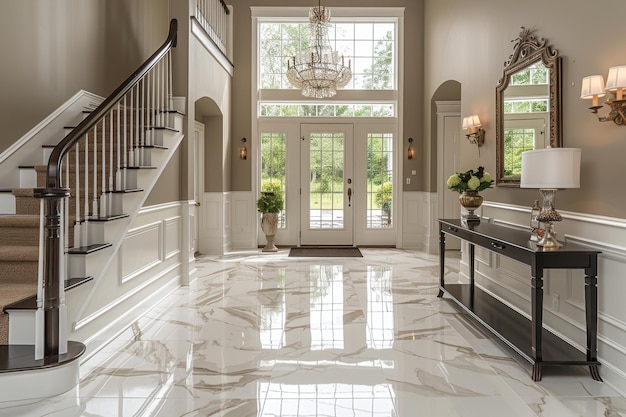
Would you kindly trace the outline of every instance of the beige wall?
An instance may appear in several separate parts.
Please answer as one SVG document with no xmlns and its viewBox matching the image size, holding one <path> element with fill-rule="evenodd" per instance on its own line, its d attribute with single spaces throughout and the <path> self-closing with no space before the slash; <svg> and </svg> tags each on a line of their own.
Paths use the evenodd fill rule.
<svg viewBox="0 0 626 417">
<path fill-rule="evenodd" d="M 408 146 L 407 137 L 415 138 L 414 146 L 417 145 L 418 154 L 423 155 L 420 145 L 422 139 L 423 109 L 422 93 L 423 43 L 422 39 L 423 11 L 422 0 L 386 0 L 384 4 L 377 0 L 327 0 L 322 3 L 329 8 L 336 7 L 405 7 L 405 55 L 404 106 L 403 144 L 405 151 Z M 251 19 L 250 6 L 276 6 L 309 7 L 317 3 L 310 0 L 232 0 L 235 18 L 234 43 L 234 61 L 235 71 L 233 79 L 233 87 L 232 150 L 236 149 L 242 137 L 250 138 L 252 127 L 251 88 Z M 251 157 L 247 161 L 233 161 L 232 191 L 251 191 Z M 403 177 L 409 177 L 412 169 L 421 170 L 419 157 L 409 161 L 405 160 Z M 405 190 L 421 190 L 422 184 L 417 180 L 410 185 L 404 185 Z"/>
<path fill-rule="evenodd" d="M 105 5 L 104 0 L 19 0 L 21 1 L 2 1 L 0 17 L 0 55 L 2 59 L 0 66 L 1 93 L 0 108 L 0 124 L 3 130 L 0 140 L 0 152 L 4 150 L 69 98 L 82 89 L 101 95 L 106 92 L 105 68 L 106 64 Z"/>
<path fill-rule="evenodd" d="M 2 12 L 0 16 L 0 37 L 5 40 L 0 44 L 0 53 L 4 58 L 0 67 L 2 98 L 0 102 L 0 123 L 3 127 L 3 133 L 0 139 L 0 152 L 7 148 L 74 94 L 81 89 L 103 96 L 108 95 L 140 65 L 165 40 L 168 31 L 169 13 L 167 0 L 22 0 L 2 2 Z M 179 188 L 164 184 L 168 179 L 179 178 L 180 157 L 175 155 L 172 161 L 150 196 L 148 202 L 154 203 L 179 200 Z"/>
<path fill-rule="evenodd" d="M 486 141 L 479 158 L 476 151 L 462 153 L 461 169 L 482 165 L 495 174 L 495 87 L 502 74 L 503 64 L 513 50 L 512 40 L 517 37 L 522 26 L 535 29 L 537 36 L 546 38 L 563 58 L 563 146 L 582 148 L 582 168 L 581 189 L 558 192 L 557 208 L 571 211 L 625 218 L 626 196 L 623 192 L 624 187 L 618 176 L 626 150 L 626 127 L 608 123 L 601 123 L 587 110 L 591 103 L 579 99 L 582 76 L 599 73 L 606 75 L 609 66 L 626 64 L 626 39 L 624 35 L 622 16 L 626 13 L 626 3 L 622 0 L 599 0 L 595 2 L 560 0 L 549 1 L 530 0 L 521 5 L 515 0 L 425 0 L 425 85 L 424 104 L 428 105 L 437 88 L 448 80 L 458 80 L 462 87 L 462 115 L 479 114 L 486 130 Z M 486 199 L 529 206 L 539 196 L 536 190 L 499 188 L 484 192 Z M 431 131 L 431 118 L 425 117 L 424 135 Z M 435 182 L 427 180 L 433 192 Z M 426 175 L 434 175 L 434 171 L 428 171 Z"/>
</svg>

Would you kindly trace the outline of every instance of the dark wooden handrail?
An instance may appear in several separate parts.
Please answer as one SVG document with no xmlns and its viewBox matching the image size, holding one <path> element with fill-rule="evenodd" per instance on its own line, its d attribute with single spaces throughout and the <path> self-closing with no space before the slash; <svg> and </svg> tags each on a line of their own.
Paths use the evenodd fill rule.
<svg viewBox="0 0 626 417">
<path fill-rule="evenodd" d="M 230 15 L 230 10 L 224 1 L 225 0 L 220 0 L 220 2 L 223 8 L 226 15 Z"/>
<path fill-rule="evenodd" d="M 60 176 L 60 168 L 62 159 L 70 149 L 102 119 L 106 116 L 111 109 L 162 59 L 171 48 L 176 47 L 177 39 L 177 19 L 172 19 L 170 23 L 168 38 L 158 50 L 149 58 L 109 96 L 87 117 L 82 121 L 58 144 L 54 148 L 50 156 L 46 172 L 46 188 L 50 191 L 61 187 Z"/>
</svg>

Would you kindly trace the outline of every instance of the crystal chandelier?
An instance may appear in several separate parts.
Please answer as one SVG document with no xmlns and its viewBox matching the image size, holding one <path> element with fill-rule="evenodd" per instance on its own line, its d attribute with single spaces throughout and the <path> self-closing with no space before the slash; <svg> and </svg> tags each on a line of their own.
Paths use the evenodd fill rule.
<svg viewBox="0 0 626 417">
<path fill-rule="evenodd" d="M 344 56 L 332 50 L 328 36 L 328 31 L 330 27 L 330 10 L 322 6 L 318 0 L 318 7 L 311 8 L 309 12 L 309 47 L 298 52 L 292 59 L 288 59 L 287 66 L 287 78 L 293 86 L 301 90 L 303 96 L 318 98 L 327 98 L 335 95 L 337 89 L 346 86 L 352 76 L 349 58 L 347 67 L 344 62 Z"/>
</svg>

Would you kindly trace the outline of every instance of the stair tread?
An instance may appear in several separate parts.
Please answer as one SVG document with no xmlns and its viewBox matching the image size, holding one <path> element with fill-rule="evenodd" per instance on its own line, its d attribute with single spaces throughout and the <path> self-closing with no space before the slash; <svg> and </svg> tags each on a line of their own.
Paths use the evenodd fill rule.
<svg viewBox="0 0 626 417">
<path fill-rule="evenodd" d="M 39 255 L 39 250 L 38 246 L 1 245 L 0 246 L 0 262 L 7 262 L 11 261 L 16 262 L 20 261 L 29 262 L 37 262 Z"/>
<path fill-rule="evenodd" d="M 123 218 L 126 218 L 130 216 L 127 214 L 118 214 L 116 215 L 110 215 L 106 217 L 89 217 L 88 219 L 89 221 L 98 222 L 107 222 Z"/>
<path fill-rule="evenodd" d="M 34 196 L 34 188 L 25 188 L 17 187 L 12 189 L 12 193 L 17 197 L 30 197 Z"/>
<path fill-rule="evenodd" d="M 37 308 L 37 302 L 36 304 L 37 294 L 32 294 L 4 306 L 3 310 L 6 314 L 10 310 L 32 310 Z M 91 281 L 94 278 L 90 276 L 83 278 L 72 278 L 66 281 L 65 282 L 65 289 L 66 291 L 77 287 L 84 283 Z M 35 290 L 36 293 L 36 287 Z"/>
<path fill-rule="evenodd" d="M 67 254 L 89 254 L 112 246 L 113 245 L 109 243 L 105 243 L 103 244 L 93 244 L 86 246 L 79 247 L 70 249 Z"/>
<path fill-rule="evenodd" d="M 12 214 L 8 215 L 0 215 L 0 227 L 39 227 L 39 215 L 19 214 Z"/>
<path fill-rule="evenodd" d="M 68 341 L 68 353 L 64 354 L 58 356 L 57 360 L 53 361 L 47 358 L 38 360 L 35 360 L 35 345 L 0 345 L 0 373 L 21 371 L 38 369 L 51 368 L 64 365 L 74 361 L 84 354 L 86 348 L 83 343 L 74 341 Z"/>
</svg>

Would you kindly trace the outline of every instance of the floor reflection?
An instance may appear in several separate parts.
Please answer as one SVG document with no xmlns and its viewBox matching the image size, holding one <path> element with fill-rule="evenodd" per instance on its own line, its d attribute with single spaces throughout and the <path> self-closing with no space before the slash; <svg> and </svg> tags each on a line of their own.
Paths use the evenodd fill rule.
<svg viewBox="0 0 626 417">
<path fill-rule="evenodd" d="M 462 316 L 446 299 L 438 299 L 438 256 L 413 251 L 362 248 L 363 258 L 288 258 L 288 250 L 266 255 L 256 251 L 197 259 L 198 277 L 189 287 L 182 287 L 81 364 L 81 384 L 76 390 L 54 398 L 33 401 L 0 403 L 0 416 L 106 417 L 110 416 L 193 417 L 341 417 L 345 416 L 382 417 L 426 416 L 435 417 L 494 416 L 527 417 L 626 416 L 626 400 L 610 387 L 593 381 L 587 373 L 545 376 L 539 384 L 531 381 L 528 369 L 514 360 L 510 353 Z M 447 253 L 446 274 L 458 274 L 459 256 Z"/>
</svg>

